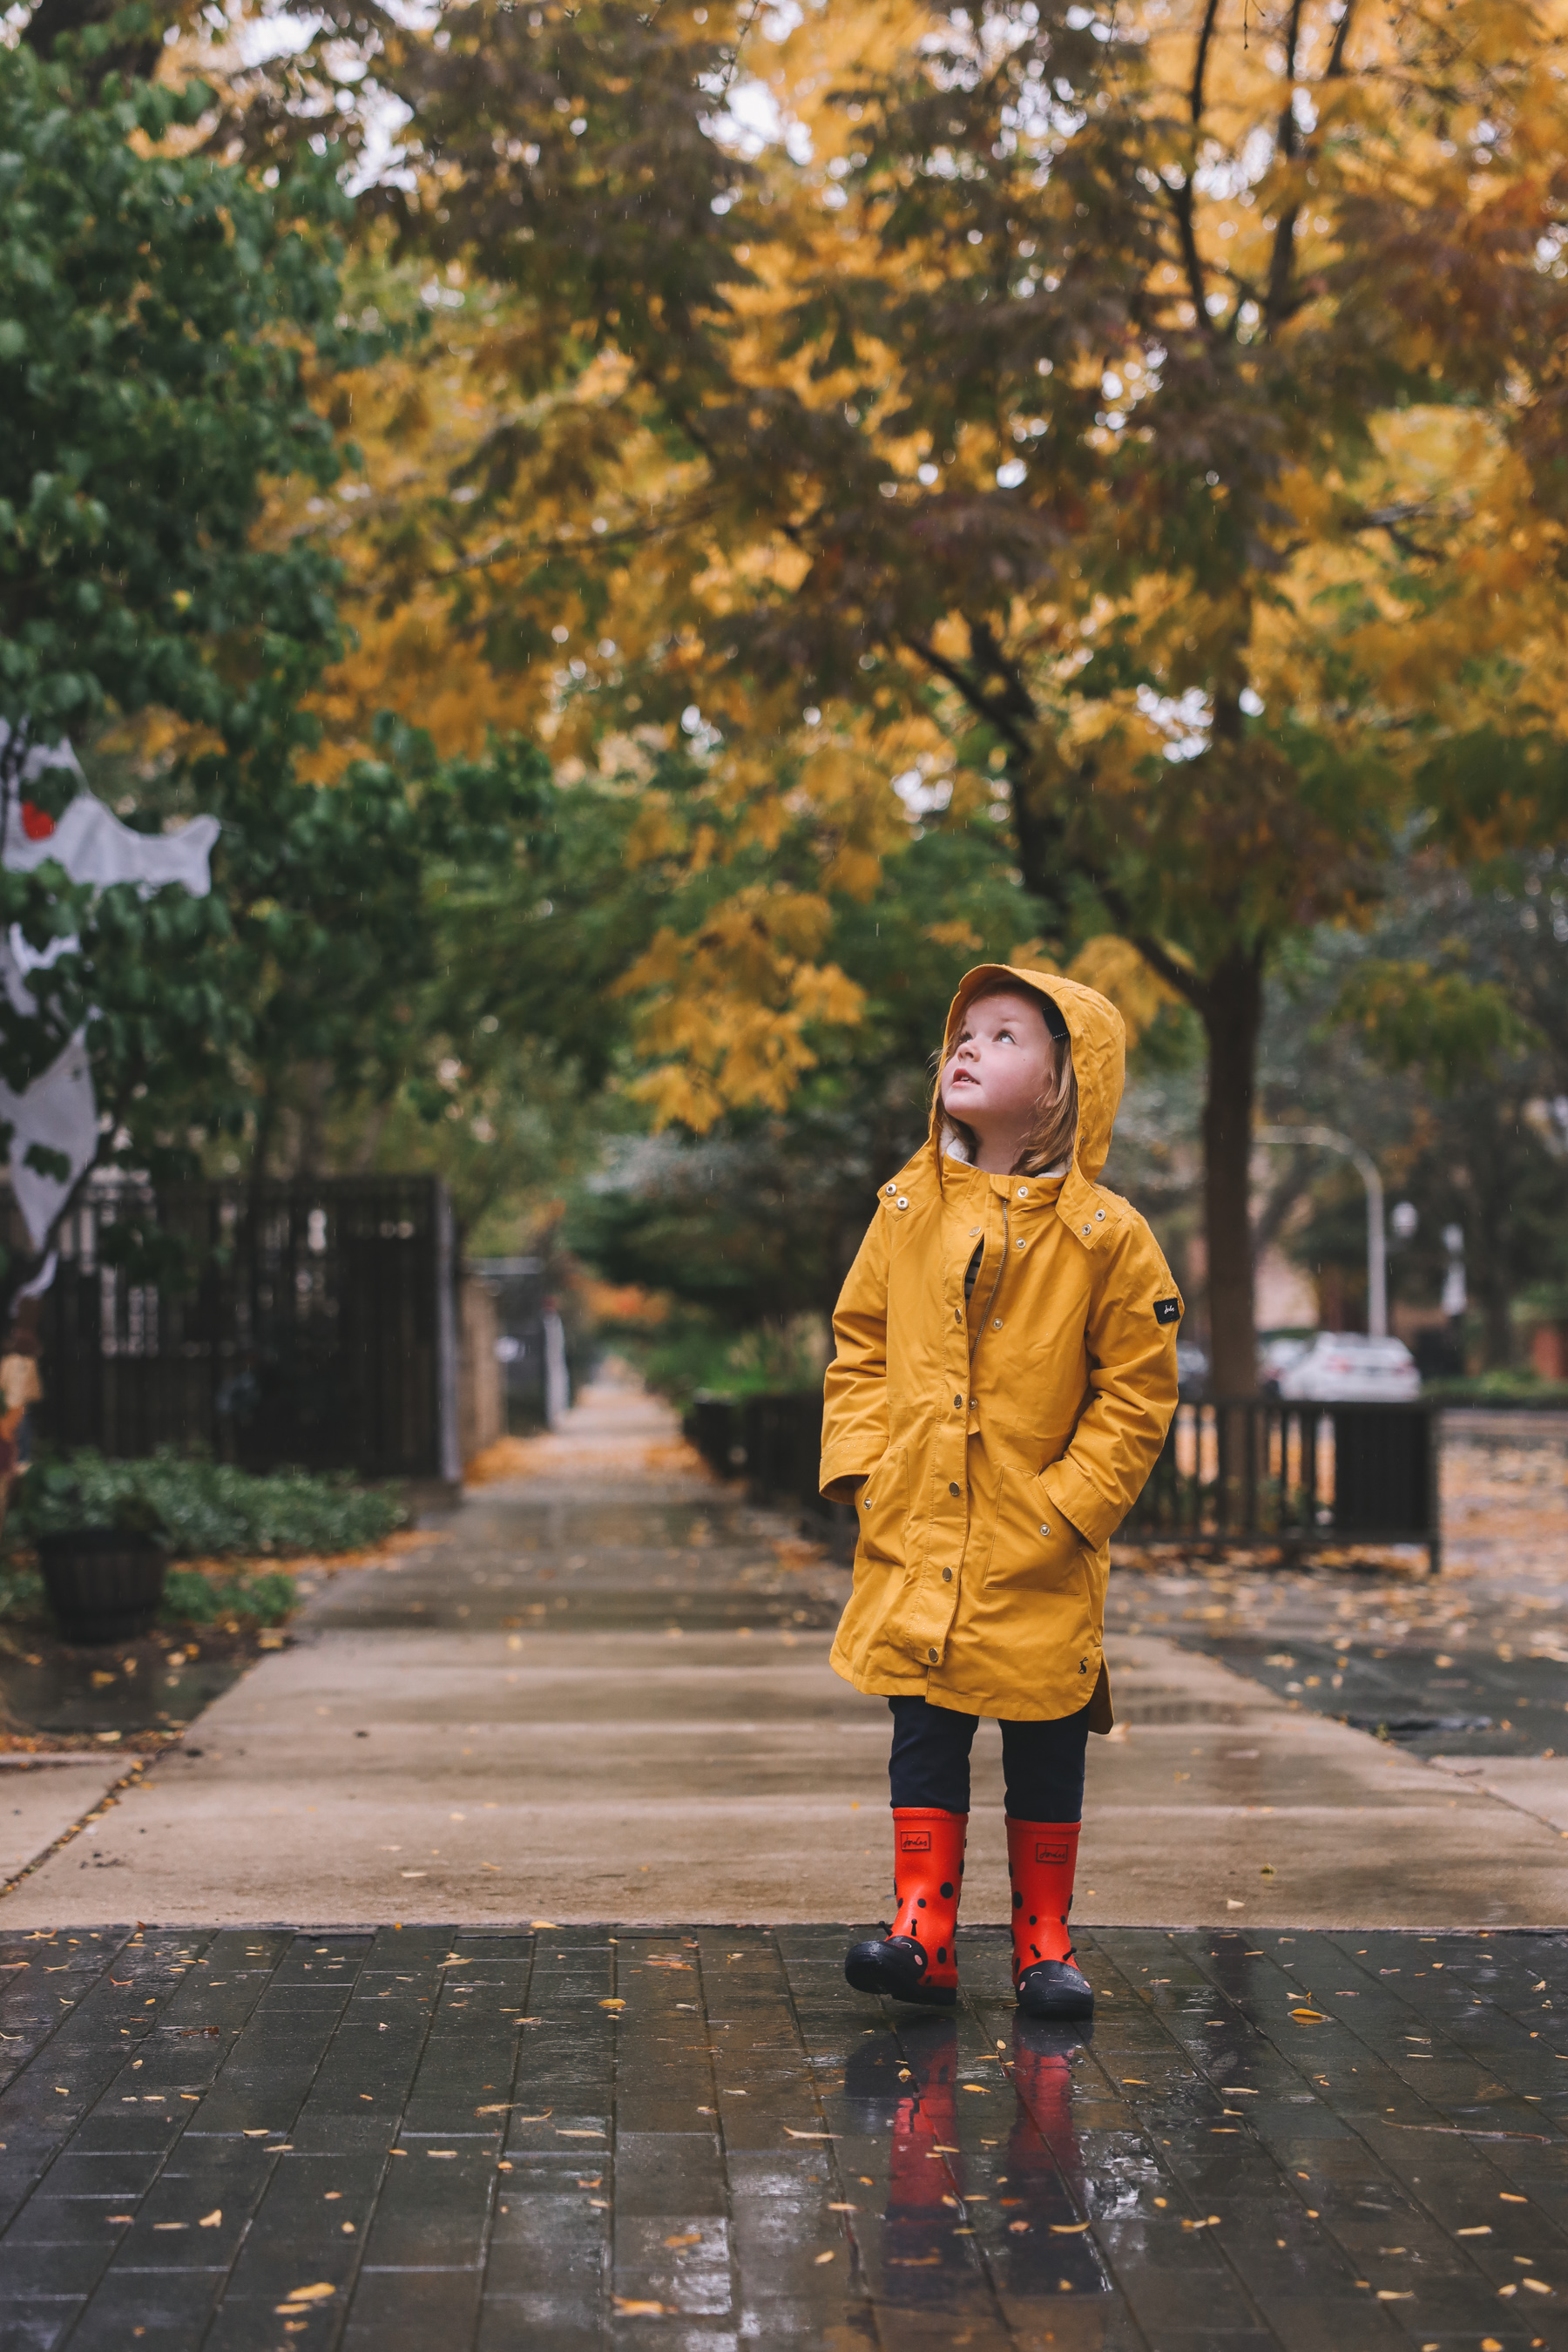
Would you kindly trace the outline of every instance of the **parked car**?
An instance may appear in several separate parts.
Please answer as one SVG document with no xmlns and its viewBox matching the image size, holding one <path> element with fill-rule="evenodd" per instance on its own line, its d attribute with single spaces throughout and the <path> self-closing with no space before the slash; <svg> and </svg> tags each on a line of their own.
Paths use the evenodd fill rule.
<svg viewBox="0 0 1568 2352">
<path fill-rule="evenodd" d="M 1362 1334 L 1321 1332 L 1263 1378 L 1264 1391 L 1289 1400 L 1314 1402 L 1407 1402 L 1419 1396 L 1422 1381 L 1412 1354 L 1404 1342 L 1393 1338 L 1375 1339 Z"/>
<path fill-rule="evenodd" d="M 1311 1330 L 1259 1332 L 1258 1359 L 1259 1389 L 1264 1395 L 1279 1395 L 1279 1382 L 1285 1370 L 1299 1360 L 1313 1343 L 1318 1334 Z"/>
</svg>

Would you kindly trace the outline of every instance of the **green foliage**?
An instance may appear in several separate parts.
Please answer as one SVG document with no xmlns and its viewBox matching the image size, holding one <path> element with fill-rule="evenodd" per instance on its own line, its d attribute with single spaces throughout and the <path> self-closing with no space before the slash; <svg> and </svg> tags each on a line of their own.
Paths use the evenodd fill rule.
<svg viewBox="0 0 1568 2352">
<path fill-rule="evenodd" d="M 214 1577 L 195 1570 L 172 1567 L 166 1578 L 160 1618 L 162 1622 L 202 1626 L 234 1619 L 265 1626 L 282 1624 L 293 1612 L 297 1599 L 293 1577 L 280 1570 L 244 1571 L 230 1577 Z"/>
<path fill-rule="evenodd" d="M 0 719 L 46 745 L 106 714 L 161 707 L 247 748 L 291 712 L 300 684 L 335 641 L 331 563 L 308 542 L 266 551 L 251 544 L 267 479 L 303 471 L 326 485 L 341 466 L 331 433 L 307 399 L 305 352 L 340 356 L 335 265 L 322 231 L 346 213 L 330 155 L 303 152 L 277 189 L 178 144 L 212 100 L 199 82 L 178 90 L 113 74 L 96 79 L 67 53 L 44 61 L 26 44 L 0 48 Z"/>
<path fill-rule="evenodd" d="M 0 1622 L 14 1619 L 25 1622 L 35 1620 L 45 1613 L 47 1604 L 42 1574 L 37 1568 L 21 1565 L 12 1559 L 0 1559 Z"/>
<path fill-rule="evenodd" d="M 821 1317 L 802 1316 L 777 1326 L 760 1325 L 739 1334 L 696 1311 L 677 1312 L 652 1332 L 618 1333 L 613 1328 L 604 1333 L 637 1365 L 649 1388 L 683 1408 L 700 1391 L 737 1397 L 820 1388 L 828 1349 L 826 1322 Z"/>
<path fill-rule="evenodd" d="M 161 1510 L 140 1474 L 141 1465 L 105 1465 L 94 1452 L 87 1450 L 74 1457 L 41 1460 L 29 1468 L 18 1503 L 10 1517 L 17 1533 L 27 1542 L 93 1529 L 113 1528 L 127 1536 L 153 1538 L 166 1544 L 169 1533 Z M 102 1474 L 112 1467 L 116 1475 L 107 1477 Z"/>
<path fill-rule="evenodd" d="M 1517 1056 L 1540 1040 L 1499 980 L 1473 978 L 1461 970 L 1436 971 L 1427 961 L 1373 958 L 1358 963 L 1348 976 L 1334 1010 L 1335 1023 L 1353 1024 L 1373 1057 L 1393 1070 L 1420 1066 L 1431 1083 L 1448 1092 L 1464 1078 L 1488 1071 L 1500 1056 Z"/>
<path fill-rule="evenodd" d="M 163 1449 L 148 1461 L 110 1461 L 90 1447 L 37 1463 L 27 1472 L 7 1523 L 7 1532 L 26 1543 L 58 1528 L 131 1524 L 122 1515 L 129 1509 L 152 1513 L 174 1559 L 335 1553 L 374 1544 L 405 1522 L 406 1513 L 390 1492 L 356 1486 L 349 1478 L 286 1470 L 262 1475 Z"/>
</svg>

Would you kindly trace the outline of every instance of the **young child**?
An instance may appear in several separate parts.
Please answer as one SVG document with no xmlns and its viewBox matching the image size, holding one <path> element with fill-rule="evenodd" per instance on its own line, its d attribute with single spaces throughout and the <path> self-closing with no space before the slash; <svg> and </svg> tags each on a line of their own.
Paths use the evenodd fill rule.
<svg viewBox="0 0 1568 2352">
<path fill-rule="evenodd" d="M 1123 1086 L 1125 1028 L 1114 1006 L 1089 988 L 1046 971 L 988 964 L 966 974 L 950 1011 L 927 1144 L 879 1193 L 878 1213 L 847 1278 L 835 1315 L 836 1359 L 826 1375 L 820 1491 L 858 1504 L 859 1531 L 853 1589 L 832 1650 L 832 1665 L 860 1691 L 886 1696 L 894 1719 L 890 1772 L 897 1911 L 888 1936 L 852 1946 L 845 1971 L 855 1987 L 938 2008 L 957 2000 L 956 1925 L 969 1804 L 969 1755 L 978 1716 L 1000 1718 L 1005 1776 L 1015 1983 L 1021 2009 L 1044 2019 L 1089 2017 L 1093 1991 L 1073 1960 L 1067 1927 L 1080 1824 L 1087 1734 L 1114 1722 L 1102 1645 L 1110 1540 L 1158 1456 L 1177 1401 L 1175 1342 L 1183 1302 L 1149 1227 L 1122 1199 L 1098 1185 Z"/>
</svg>

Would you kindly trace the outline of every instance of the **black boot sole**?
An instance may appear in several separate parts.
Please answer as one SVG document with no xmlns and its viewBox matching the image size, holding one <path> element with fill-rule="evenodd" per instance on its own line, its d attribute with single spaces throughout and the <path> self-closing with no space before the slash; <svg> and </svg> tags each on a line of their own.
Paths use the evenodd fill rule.
<svg viewBox="0 0 1568 2352">
<path fill-rule="evenodd" d="M 1035 1964 L 1020 1977 L 1016 1990 L 1018 2008 L 1027 2018 L 1048 2022 L 1083 2021 L 1093 2017 L 1094 1992 L 1079 1970 L 1068 1964 L 1047 1961 Z"/>
<path fill-rule="evenodd" d="M 871 1940 L 852 1947 L 845 1961 L 845 1977 L 852 1989 L 925 2008 L 951 2009 L 957 2005 L 957 1988 L 927 1985 L 907 1958 L 887 1943 Z"/>
</svg>

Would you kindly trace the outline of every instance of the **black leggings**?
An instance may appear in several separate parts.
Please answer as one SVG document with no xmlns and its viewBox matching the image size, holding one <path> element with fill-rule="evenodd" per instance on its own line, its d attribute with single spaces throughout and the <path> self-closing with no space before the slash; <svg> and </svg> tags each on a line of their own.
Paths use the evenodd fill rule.
<svg viewBox="0 0 1568 2352">
<path fill-rule="evenodd" d="M 893 1808 L 932 1808 L 956 1813 L 970 1811 L 970 1752 L 978 1717 L 940 1707 L 918 1696 L 893 1696 L 888 1701 L 894 1721 L 889 1778 Z M 1016 1820 L 1052 1822 L 1078 1822 L 1082 1815 L 1088 1708 L 1060 1719 L 1001 1721 L 1007 1815 Z"/>
</svg>

